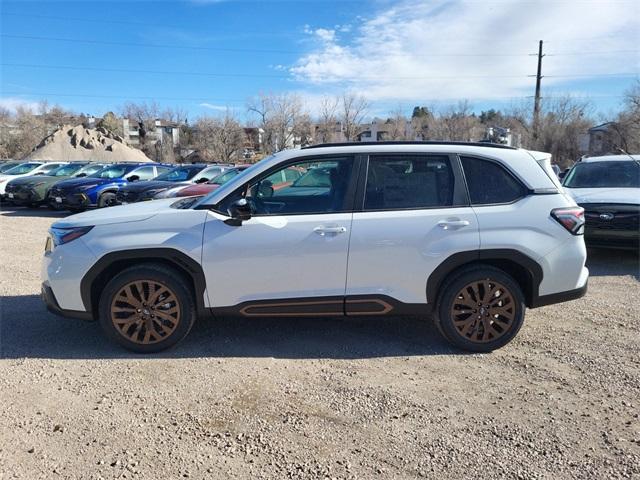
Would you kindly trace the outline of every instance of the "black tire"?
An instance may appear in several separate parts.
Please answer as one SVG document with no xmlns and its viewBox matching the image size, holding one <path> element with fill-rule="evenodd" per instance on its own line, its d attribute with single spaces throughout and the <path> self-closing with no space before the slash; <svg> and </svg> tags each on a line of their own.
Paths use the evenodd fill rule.
<svg viewBox="0 0 640 480">
<path fill-rule="evenodd" d="M 519 331 L 524 321 L 525 311 L 525 301 L 520 285 L 509 275 L 496 267 L 478 265 L 462 269 L 454 273 L 443 285 L 440 290 L 435 321 L 436 325 L 445 338 L 456 347 L 469 351 L 486 353 L 502 347 L 511 341 Z"/>
<path fill-rule="evenodd" d="M 190 331 L 196 319 L 196 309 L 189 281 L 179 272 L 167 266 L 156 264 L 143 264 L 126 269 L 114 277 L 103 290 L 99 302 L 99 323 L 108 338 L 129 350 L 138 353 L 153 353 L 165 350 L 180 342 Z M 143 285 L 144 295 L 136 295 L 130 290 L 134 301 L 153 300 L 154 293 L 162 292 L 162 288 L 157 288 L 158 284 L 165 288 L 172 296 L 161 294 L 157 301 L 166 305 L 178 305 L 177 320 L 167 321 L 168 313 L 176 307 L 174 306 L 167 310 L 162 310 L 163 306 L 156 303 L 157 311 L 152 309 L 149 303 L 150 311 L 143 307 L 144 311 L 140 313 L 140 308 L 135 312 L 125 306 L 129 303 L 128 296 L 121 296 L 122 290 L 136 281 Z M 154 338 L 152 343 L 143 343 L 147 338 L 147 328 L 151 324 Z M 165 327 L 172 331 L 163 336 Z M 151 319 L 154 313 L 158 316 L 155 320 Z M 116 326 L 118 320 L 122 322 L 120 327 Z M 123 305 L 127 312 L 120 312 Z M 160 312 L 163 314 L 163 319 L 159 318 Z M 149 315 L 143 320 L 145 312 Z M 140 293 L 136 286 L 136 293 Z"/>
<path fill-rule="evenodd" d="M 108 207 L 113 205 L 116 199 L 116 193 L 112 192 L 106 192 L 102 194 L 101 194 L 98 200 L 97 206 L 100 208 Z"/>
</svg>

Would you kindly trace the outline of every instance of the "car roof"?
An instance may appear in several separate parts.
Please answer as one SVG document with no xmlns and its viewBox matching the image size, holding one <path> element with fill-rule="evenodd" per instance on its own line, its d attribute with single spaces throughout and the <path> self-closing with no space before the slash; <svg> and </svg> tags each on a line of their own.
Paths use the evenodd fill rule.
<svg viewBox="0 0 640 480">
<path fill-rule="evenodd" d="M 609 155 L 603 156 L 585 157 L 580 160 L 581 163 L 588 163 L 608 161 L 640 161 L 640 155 L 629 155 L 621 154 L 619 155 Z"/>
</svg>

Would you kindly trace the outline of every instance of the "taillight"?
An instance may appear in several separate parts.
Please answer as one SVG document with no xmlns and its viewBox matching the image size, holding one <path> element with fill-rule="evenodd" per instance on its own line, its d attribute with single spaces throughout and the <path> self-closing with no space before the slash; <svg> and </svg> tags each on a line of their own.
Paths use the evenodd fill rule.
<svg viewBox="0 0 640 480">
<path fill-rule="evenodd" d="M 551 211 L 551 216 L 559 223 L 571 233 L 574 235 L 579 235 L 583 234 L 585 221 L 584 216 L 584 208 L 575 206 L 575 207 L 556 208 Z"/>
</svg>

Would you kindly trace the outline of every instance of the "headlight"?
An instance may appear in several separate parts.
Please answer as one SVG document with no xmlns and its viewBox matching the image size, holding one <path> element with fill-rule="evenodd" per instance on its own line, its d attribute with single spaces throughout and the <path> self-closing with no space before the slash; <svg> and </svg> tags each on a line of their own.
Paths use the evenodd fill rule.
<svg viewBox="0 0 640 480">
<path fill-rule="evenodd" d="M 139 196 L 142 198 L 162 198 L 160 197 L 155 196 L 160 193 L 164 192 L 164 189 L 155 189 L 151 190 L 148 190 L 144 192 Z"/>
<path fill-rule="evenodd" d="M 43 182 L 39 182 L 32 185 L 30 186 L 33 188 L 46 184 L 46 182 L 42 181 Z"/>
<path fill-rule="evenodd" d="M 99 185 L 97 184 L 92 184 L 88 185 L 85 185 L 77 187 L 79 191 L 80 190 L 83 191 L 91 189 Z"/>
<path fill-rule="evenodd" d="M 70 242 L 84 235 L 90 231 L 94 226 L 84 226 L 86 227 L 81 227 L 59 228 L 53 227 L 49 230 L 52 237 L 54 245 L 57 246 L 65 244 Z"/>
<path fill-rule="evenodd" d="M 186 186 L 184 185 L 179 186 L 181 187 L 176 187 L 168 189 L 161 191 L 154 196 L 155 199 L 159 199 L 170 198 L 175 197 L 176 193 L 180 190 Z"/>
</svg>

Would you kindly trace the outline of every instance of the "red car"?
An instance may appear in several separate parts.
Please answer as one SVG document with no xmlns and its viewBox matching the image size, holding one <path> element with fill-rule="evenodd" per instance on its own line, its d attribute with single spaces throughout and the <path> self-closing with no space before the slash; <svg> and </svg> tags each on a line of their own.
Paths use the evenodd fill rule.
<svg viewBox="0 0 640 480">
<path fill-rule="evenodd" d="M 178 197 L 197 196 L 205 195 L 216 189 L 236 176 L 242 171 L 249 167 L 248 165 L 242 165 L 226 171 L 206 183 L 190 185 L 179 191 L 176 196 Z M 276 191 L 290 185 L 305 173 L 299 169 L 292 167 L 278 172 L 266 180 L 271 180 L 273 190 Z"/>
</svg>

